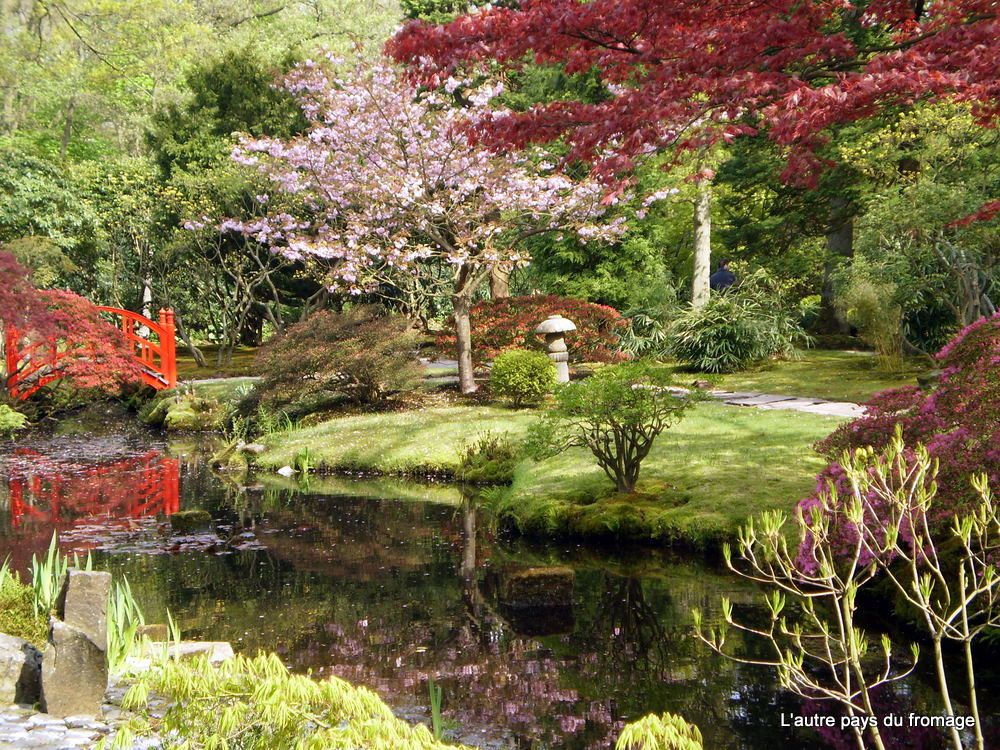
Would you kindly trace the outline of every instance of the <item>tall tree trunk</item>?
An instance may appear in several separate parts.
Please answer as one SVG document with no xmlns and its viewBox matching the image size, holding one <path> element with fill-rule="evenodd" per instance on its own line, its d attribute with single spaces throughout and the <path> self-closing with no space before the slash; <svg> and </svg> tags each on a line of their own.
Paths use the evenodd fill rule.
<svg viewBox="0 0 1000 750">
<path fill-rule="evenodd" d="M 454 319 L 456 334 L 456 343 L 460 389 L 463 394 L 473 394 L 477 389 L 474 378 L 471 338 L 471 296 L 463 290 L 453 296 Z"/>
<path fill-rule="evenodd" d="M 510 297 L 510 271 L 492 268 L 489 279 L 490 295 L 493 300 Z"/>
<path fill-rule="evenodd" d="M 831 198 L 831 226 L 826 236 L 827 257 L 824 266 L 823 285 L 821 295 L 821 306 L 818 324 L 819 332 L 846 334 L 850 334 L 850 325 L 837 308 L 833 280 L 835 272 L 844 260 L 853 257 L 853 243 L 854 227 L 853 216 L 848 212 L 849 207 L 847 199 L 839 197 Z"/>
<path fill-rule="evenodd" d="M 711 209 L 712 195 L 711 180 L 702 178 L 698 183 L 697 194 L 694 209 L 694 246 L 692 292 L 691 300 L 693 308 L 701 308 L 708 302 L 710 293 L 709 280 L 711 273 Z"/>
<path fill-rule="evenodd" d="M 175 331 L 189 351 L 194 359 L 198 367 L 203 368 L 207 366 L 207 362 L 201 350 L 195 345 L 184 327 L 180 313 L 175 311 Z"/>
</svg>

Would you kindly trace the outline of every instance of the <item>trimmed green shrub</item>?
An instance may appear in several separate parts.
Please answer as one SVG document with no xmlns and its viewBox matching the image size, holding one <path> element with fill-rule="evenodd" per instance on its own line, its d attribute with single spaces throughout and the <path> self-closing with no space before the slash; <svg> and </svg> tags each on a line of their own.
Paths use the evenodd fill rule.
<svg viewBox="0 0 1000 750">
<path fill-rule="evenodd" d="M 809 338 L 800 324 L 803 311 L 789 303 L 787 292 L 761 272 L 749 276 L 737 289 L 713 293 L 708 303 L 701 308 L 689 308 L 677 317 L 670 326 L 668 350 L 677 359 L 691 368 L 700 372 L 723 373 L 740 371 L 770 358 L 793 355 L 797 342 L 808 342 Z"/>
<path fill-rule="evenodd" d="M 257 389 L 265 409 L 299 416 L 340 403 L 371 405 L 381 404 L 395 394 L 415 388 L 423 374 L 416 355 L 420 338 L 404 317 L 387 314 L 378 306 L 359 306 L 345 312 L 322 311 L 291 327 L 282 335 L 269 340 L 258 353 L 254 368 L 263 378 Z"/>
<path fill-rule="evenodd" d="M 494 396 L 517 407 L 540 404 L 552 390 L 556 381 L 555 367 L 546 354 L 538 352 L 516 349 L 502 352 L 494 361 L 490 375 L 490 386 Z"/>
<path fill-rule="evenodd" d="M 13 435 L 16 431 L 25 427 L 28 421 L 27 417 L 6 404 L 0 404 L 0 437 Z"/>
</svg>

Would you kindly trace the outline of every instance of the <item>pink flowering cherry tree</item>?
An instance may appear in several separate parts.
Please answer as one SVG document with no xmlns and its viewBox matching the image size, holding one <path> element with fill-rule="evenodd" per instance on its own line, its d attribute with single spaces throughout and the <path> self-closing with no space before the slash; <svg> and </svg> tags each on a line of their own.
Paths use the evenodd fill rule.
<svg viewBox="0 0 1000 750">
<path fill-rule="evenodd" d="M 302 207 L 295 215 L 279 214 L 250 222 L 226 221 L 220 229 L 247 233 L 289 258 L 321 265 L 333 290 L 356 295 L 386 284 L 398 286 L 415 277 L 439 278 L 444 271 L 454 312 L 461 391 L 474 392 L 470 311 L 476 293 L 494 269 L 505 273 L 531 260 L 521 245 L 524 238 L 543 232 L 574 231 L 585 240 L 610 238 L 623 232 L 624 218 L 597 223 L 607 204 L 605 187 L 593 180 L 573 181 L 533 154 L 514 152 L 497 154 L 469 140 L 469 124 L 489 111 L 489 103 L 499 90 L 488 85 L 475 89 L 450 79 L 440 91 L 417 91 L 398 69 L 386 63 L 360 63 L 346 71 L 332 57 L 320 63 L 308 61 L 291 72 L 283 85 L 296 96 L 311 125 L 305 134 L 288 140 L 265 138 L 244 140 L 233 153 L 238 162 L 259 167 L 291 202 Z"/>
</svg>

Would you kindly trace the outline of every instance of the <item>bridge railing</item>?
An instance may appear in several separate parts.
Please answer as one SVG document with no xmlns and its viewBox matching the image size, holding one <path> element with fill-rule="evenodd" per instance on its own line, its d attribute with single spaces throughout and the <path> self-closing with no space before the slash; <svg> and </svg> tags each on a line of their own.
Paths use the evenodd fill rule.
<svg viewBox="0 0 1000 750">
<path fill-rule="evenodd" d="M 98 309 L 113 319 L 115 325 L 122 333 L 142 367 L 141 378 L 145 383 L 158 390 L 177 386 L 176 339 L 174 312 L 168 309 L 160 309 L 157 323 L 140 314 L 117 308 L 103 306 Z M 10 325 L 4 329 L 6 384 L 12 398 L 27 399 L 44 386 L 60 378 L 59 361 L 68 357 L 81 356 L 73 347 L 58 341 L 30 341 Z"/>
<path fill-rule="evenodd" d="M 138 313 L 113 307 L 101 306 L 98 309 L 115 319 L 115 323 L 131 346 L 136 357 L 143 365 L 143 380 L 155 388 L 174 388 L 177 384 L 175 315 L 173 311 L 165 308 L 159 311 L 158 322 L 154 322 L 150 319 Z"/>
</svg>

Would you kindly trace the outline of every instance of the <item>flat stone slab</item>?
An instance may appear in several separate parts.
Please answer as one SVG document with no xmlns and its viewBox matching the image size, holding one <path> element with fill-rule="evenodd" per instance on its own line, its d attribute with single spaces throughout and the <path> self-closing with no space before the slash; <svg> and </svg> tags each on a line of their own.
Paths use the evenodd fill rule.
<svg viewBox="0 0 1000 750">
<path fill-rule="evenodd" d="M 173 642 L 160 642 L 152 641 L 147 643 L 141 654 L 137 657 L 131 657 L 127 659 L 124 668 L 124 672 L 141 672 L 149 669 L 152 664 L 152 659 L 166 653 L 175 658 L 185 659 L 203 655 L 207 656 L 211 664 L 216 665 L 233 658 L 235 654 L 230 643 L 226 642 L 216 642 L 182 641 L 178 644 Z"/>
<path fill-rule="evenodd" d="M 847 402 L 824 402 L 800 407 L 799 411 L 829 416 L 834 416 L 854 419 L 863 416 L 867 410 L 864 406 Z"/>
<path fill-rule="evenodd" d="M 762 406 L 779 402 L 794 401 L 795 397 L 790 396 L 760 394 L 759 395 L 741 398 L 726 398 L 724 403 L 743 406 Z"/>
<path fill-rule="evenodd" d="M 788 398 L 781 400 L 758 404 L 759 408 L 768 409 L 802 410 L 806 407 L 837 402 L 830 402 L 820 399 L 796 398 Z"/>
<path fill-rule="evenodd" d="M 720 390 L 718 391 L 708 391 L 709 395 L 720 400 L 726 401 L 730 400 L 750 398 L 767 395 L 759 392 L 751 392 L 729 391 Z"/>
</svg>

